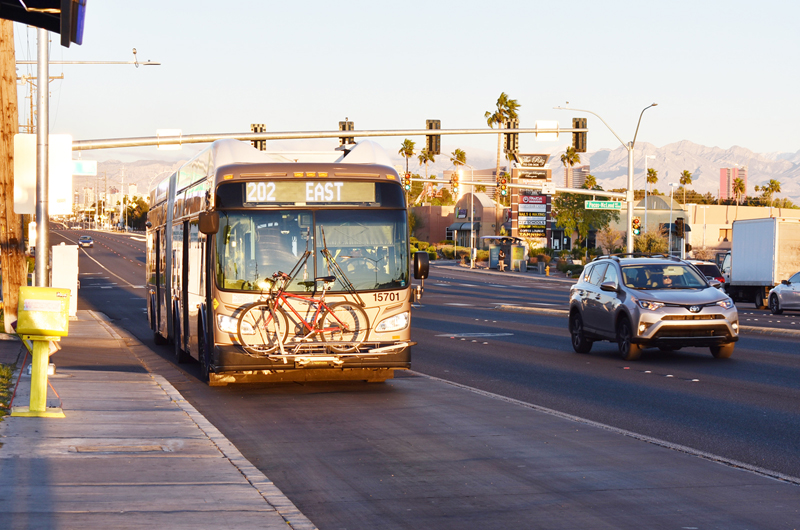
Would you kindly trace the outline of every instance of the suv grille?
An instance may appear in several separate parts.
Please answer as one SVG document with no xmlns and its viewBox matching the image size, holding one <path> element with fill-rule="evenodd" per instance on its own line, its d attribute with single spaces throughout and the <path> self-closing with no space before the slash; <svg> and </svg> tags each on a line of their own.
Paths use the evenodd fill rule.
<svg viewBox="0 0 800 530">
<path fill-rule="evenodd" d="M 716 314 L 711 315 L 711 314 L 702 315 L 694 314 L 688 315 L 667 315 L 661 318 L 666 321 L 691 320 L 711 320 L 718 319 L 723 320 L 726 318 L 722 315 Z"/>
</svg>

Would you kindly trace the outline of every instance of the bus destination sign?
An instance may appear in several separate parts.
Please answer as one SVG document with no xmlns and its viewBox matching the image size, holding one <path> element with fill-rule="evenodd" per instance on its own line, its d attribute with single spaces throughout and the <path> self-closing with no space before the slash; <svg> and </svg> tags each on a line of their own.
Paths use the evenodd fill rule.
<svg viewBox="0 0 800 530">
<path fill-rule="evenodd" d="M 306 204 L 315 203 L 327 203 L 331 204 L 344 203 L 373 203 L 376 197 L 374 182 L 326 181 L 304 181 L 288 180 L 286 181 L 262 181 L 246 183 L 244 206 L 253 206 L 280 203 Z"/>
</svg>

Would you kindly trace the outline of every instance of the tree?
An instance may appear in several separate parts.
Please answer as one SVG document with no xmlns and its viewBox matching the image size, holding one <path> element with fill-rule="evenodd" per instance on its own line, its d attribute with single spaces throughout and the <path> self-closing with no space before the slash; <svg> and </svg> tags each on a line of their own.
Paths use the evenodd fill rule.
<svg viewBox="0 0 800 530">
<path fill-rule="evenodd" d="M 779 181 L 772 179 L 770 179 L 767 185 L 761 187 L 765 197 L 768 201 L 769 205 L 772 206 L 772 198 L 775 193 L 781 193 L 781 186 Z"/>
<path fill-rule="evenodd" d="M 562 228 L 568 233 L 577 232 L 580 240 L 585 240 L 590 230 L 601 230 L 608 226 L 612 219 L 618 222 L 620 215 L 618 211 L 606 210 L 585 210 L 585 197 L 581 195 L 568 193 L 562 193 L 554 196 L 553 201 L 553 217 L 558 227 Z"/>
<path fill-rule="evenodd" d="M 624 233 L 618 230 L 614 230 L 609 224 L 604 228 L 597 232 L 596 239 L 597 245 L 601 248 L 608 254 L 614 253 L 616 249 L 622 248 L 624 241 Z"/>
<path fill-rule="evenodd" d="M 457 168 L 460 166 L 466 165 L 466 159 L 467 161 L 466 153 L 462 150 L 457 148 L 451 153 L 450 158 L 451 163 Z"/>
<path fill-rule="evenodd" d="M 22 224 L 21 216 L 14 213 L 14 177 L 13 170 L 14 136 L 19 126 L 18 117 L 13 23 L 9 20 L 0 20 L 0 118 L 2 125 L 0 132 L 0 196 L 0 269 L 2 276 L 2 284 L 4 323 L 6 333 L 13 333 L 12 323 L 17 320 L 18 295 L 20 286 L 27 284 L 27 261 L 24 254 Z"/>
<path fill-rule="evenodd" d="M 566 151 L 561 157 L 561 161 L 565 168 L 565 184 L 566 182 L 566 171 L 567 165 L 571 167 L 580 162 L 580 155 L 576 152 L 574 148 L 570 146 Z"/>
<path fill-rule="evenodd" d="M 663 233 L 651 232 L 647 232 L 645 233 L 634 237 L 634 251 L 650 254 L 666 254 L 668 251 L 668 238 Z"/>
<path fill-rule="evenodd" d="M 410 172 L 409 171 L 408 165 L 409 163 L 409 159 L 414 156 L 415 142 L 409 139 L 405 139 L 402 144 L 398 154 L 402 156 L 406 159 L 406 173 Z"/>
<path fill-rule="evenodd" d="M 734 179 L 732 189 L 736 203 L 736 212 L 735 217 L 738 218 L 738 209 L 740 201 L 746 190 L 743 179 L 739 178 Z"/>
<path fill-rule="evenodd" d="M 426 148 L 422 150 L 418 157 L 419 164 L 425 166 L 425 178 L 428 179 L 428 163 L 435 163 L 435 158 L 433 153 Z"/>
<path fill-rule="evenodd" d="M 650 194 L 652 194 L 652 185 L 656 184 L 658 180 L 657 172 L 658 171 L 652 168 L 648 168 L 647 172 L 647 176 L 646 179 L 647 183 L 651 185 L 649 191 Z"/>
<path fill-rule="evenodd" d="M 521 105 L 514 99 L 510 99 L 506 93 L 502 91 L 496 103 L 496 107 L 495 112 L 487 111 L 484 116 L 487 120 L 487 124 L 492 129 L 496 123 L 499 129 L 503 129 L 508 120 L 516 120 L 518 117 L 517 110 Z M 498 136 L 496 171 L 495 175 L 498 180 L 501 176 L 501 162 L 503 150 L 503 134 L 499 131 Z"/>
<path fill-rule="evenodd" d="M 586 178 L 582 187 L 588 189 L 600 189 L 597 184 L 596 177 L 590 174 L 585 177 Z"/>
<path fill-rule="evenodd" d="M 681 174 L 679 182 L 683 187 L 683 199 L 684 206 L 686 203 L 686 190 L 684 186 L 691 185 L 692 181 L 692 174 L 688 170 L 684 170 Z"/>
</svg>

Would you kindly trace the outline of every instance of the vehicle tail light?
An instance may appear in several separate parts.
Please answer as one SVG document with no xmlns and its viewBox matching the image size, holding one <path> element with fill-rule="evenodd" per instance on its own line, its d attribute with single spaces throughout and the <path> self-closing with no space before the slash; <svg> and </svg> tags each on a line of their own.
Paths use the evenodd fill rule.
<svg viewBox="0 0 800 530">
<path fill-rule="evenodd" d="M 719 282 L 724 284 L 725 282 L 725 281 L 724 277 L 715 277 L 715 280 L 719 281 Z"/>
</svg>

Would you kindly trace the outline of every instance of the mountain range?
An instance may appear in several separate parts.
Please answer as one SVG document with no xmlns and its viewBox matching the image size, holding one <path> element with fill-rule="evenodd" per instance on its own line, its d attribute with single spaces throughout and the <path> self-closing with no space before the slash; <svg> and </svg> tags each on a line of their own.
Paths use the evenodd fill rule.
<svg viewBox="0 0 800 530">
<path fill-rule="evenodd" d="M 800 205 L 800 150 L 794 153 L 772 153 L 760 154 L 739 146 L 724 149 L 700 145 L 686 140 L 659 147 L 643 142 L 637 143 L 635 151 L 634 187 L 639 190 L 644 188 L 645 156 L 654 156 L 647 159 L 647 167 L 657 169 L 658 181 L 654 187 L 664 193 L 669 191 L 668 183 L 678 181 L 684 169 L 692 173 L 693 181 L 689 188 L 702 193 L 709 192 L 718 196 L 720 168 L 748 166 L 747 196 L 757 196 L 753 186 L 766 184 L 771 178 L 781 183 L 781 191 L 775 198 L 788 198 Z M 176 170 L 183 162 L 167 162 L 148 160 L 124 163 L 117 160 L 98 162 L 98 173 L 113 176 L 114 187 L 120 183 L 120 172 L 124 171 L 126 183 L 138 183 L 138 195 L 144 195 L 150 184 L 156 181 L 155 177 Z M 625 188 L 627 179 L 627 150 L 621 146 L 615 149 L 604 149 L 580 154 L 580 165 L 590 164 L 591 173 L 604 189 Z M 466 150 L 468 163 L 476 169 L 494 168 L 496 163 L 496 152 L 470 148 Z M 564 171 L 560 158 L 568 145 L 562 145 L 539 151 L 550 155 L 549 166 L 553 171 L 553 180 L 562 185 Z M 457 147 L 442 145 L 442 152 L 428 168 L 428 175 L 441 175 L 444 170 L 453 169 L 447 154 Z M 96 181 L 94 177 L 74 177 L 75 189 L 85 186 L 94 187 Z M 405 160 L 395 152 L 388 151 L 398 171 L 405 171 Z M 425 175 L 425 169 L 414 156 L 409 162 L 409 171 Z"/>
</svg>

